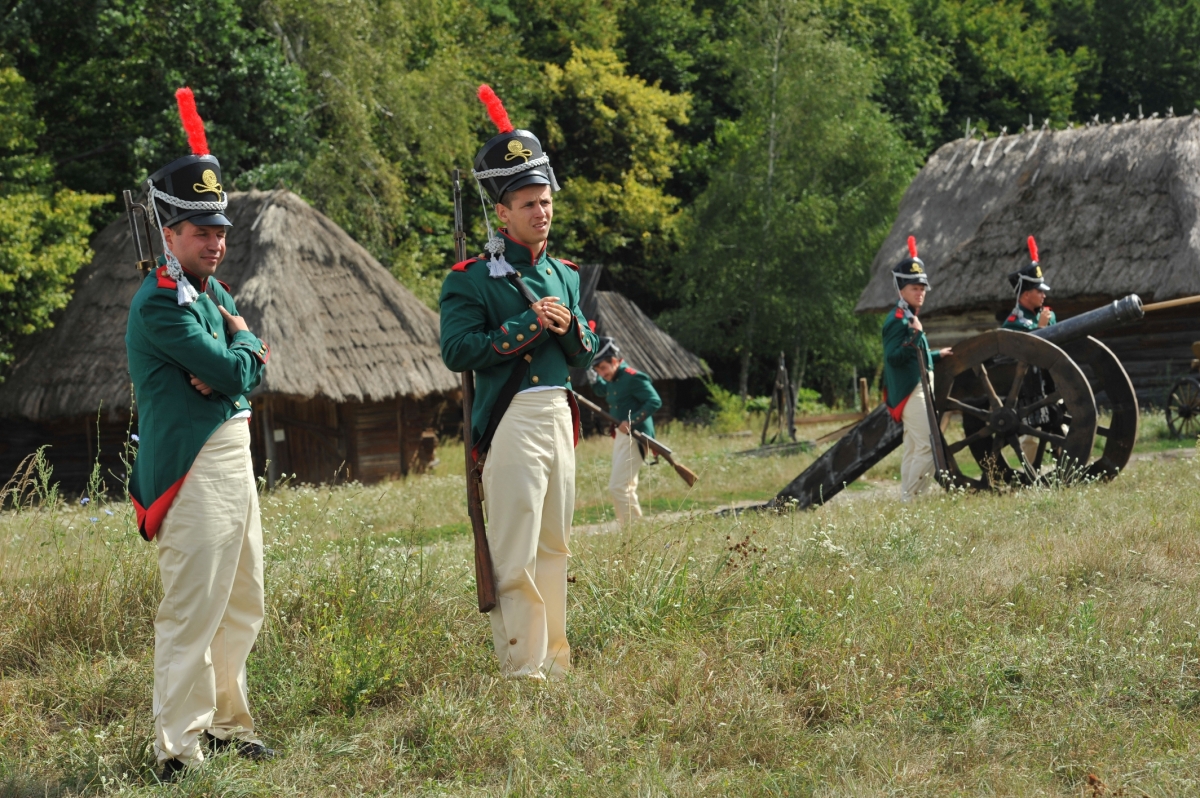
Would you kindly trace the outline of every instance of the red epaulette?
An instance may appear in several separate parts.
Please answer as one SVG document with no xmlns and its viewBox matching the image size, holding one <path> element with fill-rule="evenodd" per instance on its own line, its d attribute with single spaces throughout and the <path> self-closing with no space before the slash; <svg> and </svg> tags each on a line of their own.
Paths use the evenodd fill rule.
<svg viewBox="0 0 1200 798">
<path fill-rule="evenodd" d="M 904 314 L 902 310 L 898 308 L 897 309 L 895 313 L 895 318 L 901 319 L 904 318 Z"/>
<path fill-rule="evenodd" d="M 636 369 L 627 366 L 623 368 L 627 374 L 634 375 L 638 373 Z"/>
<path fill-rule="evenodd" d="M 467 267 L 478 260 L 480 258 L 470 258 L 452 265 L 452 271 L 461 272 L 467 271 Z"/>
<path fill-rule="evenodd" d="M 166 266 L 161 266 L 156 270 L 157 284 L 158 288 L 162 288 L 174 290 L 177 289 L 177 282 L 168 276 Z"/>
<path fill-rule="evenodd" d="M 1006 322 L 1013 322 L 1017 320 L 1016 314 L 1012 314 L 1014 315 L 1010 315 L 1007 319 Z"/>
<path fill-rule="evenodd" d="M 578 272 L 579 268 L 576 264 L 569 260 L 559 258 L 558 260 L 569 267 Z"/>
<path fill-rule="evenodd" d="M 231 294 L 232 293 L 229 285 L 220 279 L 214 278 L 223 289 L 227 292 Z"/>
</svg>

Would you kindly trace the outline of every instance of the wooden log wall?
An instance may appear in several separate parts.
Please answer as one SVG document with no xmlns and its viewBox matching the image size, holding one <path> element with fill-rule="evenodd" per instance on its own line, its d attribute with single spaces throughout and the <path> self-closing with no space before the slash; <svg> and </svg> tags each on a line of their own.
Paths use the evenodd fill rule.
<svg viewBox="0 0 1200 798">
<path fill-rule="evenodd" d="M 299 483 L 339 483 L 353 480 L 368 483 L 426 470 L 436 459 L 437 431 L 444 415 L 455 411 L 447 396 L 434 395 L 419 400 L 408 397 L 379 402 L 337 404 L 325 399 L 296 399 L 275 396 L 258 398 L 254 404 L 257 421 L 253 444 L 256 472 L 263 475 L 266 464 L 270 462 L 268 480 L 272 484 L 285 477 Z"/>
<path fill-rule="evenodd" d="M 110 494 L 121 495 L 125 480 L 125 468 L 121 459 L 130 431 L 128 416 L 111 418 L 104 414 L 98 421 L 95 415 L 57 420 L 53 422 L 36 422 L 20 418 L 0 418 L 0 486 L 8 481 L 25 458 L 43 446 L 48 446 L 46 457 L 53 469 L 52 479 L 60 484 L 60 491 L 69 496 L 80 496 L 86 489 L 95 465 L 99 461 L 101 477 Z"/>
</svg>

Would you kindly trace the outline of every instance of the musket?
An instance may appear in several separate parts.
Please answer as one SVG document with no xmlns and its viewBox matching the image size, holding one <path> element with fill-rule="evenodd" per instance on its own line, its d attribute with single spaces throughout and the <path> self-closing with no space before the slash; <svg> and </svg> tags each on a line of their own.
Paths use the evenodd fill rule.
<svg viewBox="0 0 1200 798">
<path fill-rule="evenodd" d="M 475 566 L 478 610 L 482 613 L 489 613 L 497 604 L 494 570 L 486 533 L 486 524 L 482 501 L 481 478 L 472 453 L 472 410 L 474 389 L 472 372 L 468 370 L 461 373 L 466 486 L 468 511 L 474 538 Z M 454 230 L 454 249 L 456 261 L 460 262 L 466 259 L 466 242 L 463 217 L 460 170 L 453 169 Z"/>
<path fill-rule="evenodd" d="M 673 452 L 670 448 L 653 438 L 631 428 L 630 433 L 633 437 L 647 447 L 657 455 L 666 459 L 668 463 L 672 465 L 677 474 L 686 482 L 689 487 L 693 486 L 697 479 L 697 475 L 689 469 L 673 460 Z M 586 407 L 606 421 L 618 426 L 621 422 L 598 406 L 576 392 L 572 391 L 579 403 Z"/>
<path fill-rule="evenodd" d="M 154 266 L 153 248 L 151 243 L 153 239 L 149 222 L 150 212 L 147 206 L 133 201 L 131 190 L 123 190 L 123 197 L 136 253 L 136 267 L 139 271 L 148 272 L 152 270 Z M 140 213 L 146 238 L 144 247 L 137 220 Z"/>
</svg>

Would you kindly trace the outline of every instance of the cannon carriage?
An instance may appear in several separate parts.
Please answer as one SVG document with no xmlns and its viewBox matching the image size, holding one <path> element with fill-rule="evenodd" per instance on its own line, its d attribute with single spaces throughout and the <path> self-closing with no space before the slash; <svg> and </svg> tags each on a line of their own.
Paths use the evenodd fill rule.
<svg viewBox="0 0 1200 798">
<path fill-rule="evenodd" d="M 1200 435 L 1200 340 L 1192 344 L 1193 359 L 1191 363 L 1191 374 L 1181 378 L 1175 382 L 1168 394 L 1164 409 L 1166 421 L 1171 438 L 1180 439 L 1186 436 L 1193 439 Z"/>
<path fill-rule="evenodd" d="M 1132 295 L 1054 326 L 1028 333 L 1005 330 L 991 330 L 954 345 L 954 357 L 941 359 L 934 376 L 935 406 L 941 432 L 952 441 L 945 446 L 947 469 L 937 477 L 944 486 L 984 490 L 1007 484 L 1029 484 L 1042 480 L 1110 479 L 1118 475 L 1128 462 L 1137 438 L 1139 411 L 1135 390 L 1118 357 L 1092 335 L 1143 318 L 1141 299 Z M 902 441 L 903 429 L 881 404 L 778 494 L 771 505 L 804 508 L 824 503 L 895 449 Z M 1037 441 L 1035 454 L 1030 459 L 1021 443 L 1022 435 Z M 1107 410 L 1107 423 L 1102 423 L 1101 406 Z"/>
</svg>

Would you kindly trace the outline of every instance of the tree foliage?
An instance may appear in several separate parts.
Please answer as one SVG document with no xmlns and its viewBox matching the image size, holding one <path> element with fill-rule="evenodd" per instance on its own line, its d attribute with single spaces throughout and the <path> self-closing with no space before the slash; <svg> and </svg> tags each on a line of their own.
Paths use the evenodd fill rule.
<svg viewBox="0 0 1200 798">
<path fill-rule="evenodd" d="M 684 250 L 673 273 L 682 308 L 664 315 L 671 329 L 713 361 L 727 363 L 736 355 L 739 390 L 746 394 L 754 356 L 772 361 L 777 351 L 807 350 L 818 361 L 833 355 L 849 369 L 869 361 L 879 325 L 852 319 L 851 307 L 868 276 L 867 268 L 902 190 L 916 167 L 916 155 L 870 98 L 874 77 L 867 63 L 846 46 L 827 36 L 811 7 L 799 0 L 756 0 L 744 12 L 737 63 L 742 78 L 736 90 L 743 116 L 719 130 L 716 168 L 687 221 Z"/>
<path fill-rule="evenodd" d="M 0 67 L 0 366 L 10 361 L 19 337 L 49 326 L 51 314 L 67 304 L 72 277 L 91 257 L 88 241 L 91 229 L 88 219 L 91 210 L 109 197 L 53 188 L 49 179 L 51 168 L 47 159 L 36 154 L 36 139 L 44 127 L 34 113 L 33 93 L 15 68 Z"/>
</svg>

